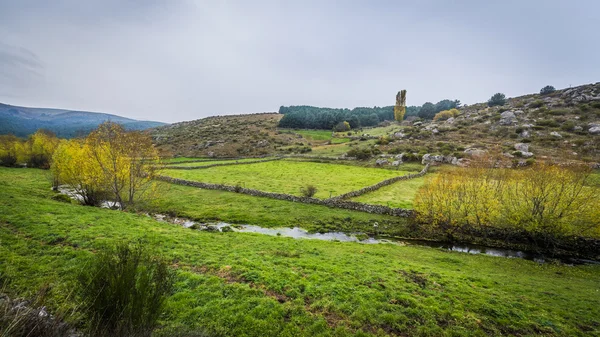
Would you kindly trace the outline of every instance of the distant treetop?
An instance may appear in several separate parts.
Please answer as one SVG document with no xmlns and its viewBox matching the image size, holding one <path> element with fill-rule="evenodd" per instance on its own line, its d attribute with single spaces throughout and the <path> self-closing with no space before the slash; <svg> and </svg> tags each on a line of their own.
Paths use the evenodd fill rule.
<svg viewBox="0 0 600 337">
<path fill-rule="evenodd" d="M 540 94 L 542 95 L 545 95 L 550 94 L 556 91 L 555 87 L 551 86 L 552 85 L 548 85 L 544 87 L 540 90 Z"/>
</svg>

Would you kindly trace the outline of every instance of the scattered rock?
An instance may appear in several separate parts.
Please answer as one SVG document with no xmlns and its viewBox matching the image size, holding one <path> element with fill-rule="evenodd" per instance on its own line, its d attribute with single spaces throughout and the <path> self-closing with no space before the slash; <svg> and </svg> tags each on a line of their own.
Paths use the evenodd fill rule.
<svg viewBox="0 0 600 337">
<path fill-rule="evenodd" d="M 588 132 L 593 135 L 600 134 L 600 124 L 590 123 Z"/>
<path fill-rule="evenodd" d="M 379 159 L 374 163 L 378 166 L 383 166 L 387 164 L 388 164 L 388 160 L 386 159 Z"/>
<path fill-rule="evenodd" d="M 501 114 L 501 118 L 499 122 L 500 125 L 510 125 L 516 122 L 516 116 L 514 112 L 512 111 L 506 111 Z"/>
<path fill-rule="evenodd" d="M 394 132 L 394 137 L 397 138 L 404 138 L 406 135 L 404 133 L 400 132 L 396 132 L 395 134 Z"/>
<path fill-rule="evenodd" d="M 472 157 L 480 157 L 486 154 L 488 152 L 486 151 L 481 149 L 473 148 L 468 148 L 464 150 L 464 152 L 465 154 Z"/>
<path fill-rule="evenodd" d="M 393 161 L 391 165 L 394 166 L 398 166 L 403 162 L 399 161 Z"/>
<path fill-rule="evenodd" d="M 514 144 L 514 149 L 521 152 L 528 152 L 529 150 L 529 145 L 525 143 L 518 143 Z"/>
<path fill-rule="evenodd" d="M 448 124 L 453 124 L 455 120 L 455 118 L 453 117 L 448 118 L 445 123 Z"/>
<path fill-rule="evenodd" d="M 260 140 L 257 144 L 256 146 L 259 147 L 265 147 L 269 145 L 269 142 L 266 140 Z"/>
<path fill-rule="evenodd" d="M 549 134 L 552 136 L 558 138 L 562 138 L 562 135 L 559 133 L 555 131 L 554 131 Z"/>
</svg>

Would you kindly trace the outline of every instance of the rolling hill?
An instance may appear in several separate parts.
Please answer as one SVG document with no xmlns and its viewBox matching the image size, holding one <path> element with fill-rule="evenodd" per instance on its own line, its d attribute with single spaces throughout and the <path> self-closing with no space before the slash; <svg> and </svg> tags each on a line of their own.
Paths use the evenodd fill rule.
<svg viewBox="0 0 600 337">
<path fill-rule="evenodd" d="M 62 109 L 36 108 L 14 106 L 0 103 L 0 134 L 13 134 L 20 137 L 26 137 L 41 128 L 53 131 L 58 137 L 69 138 L 86 134 L 103 122 L 108 121 L 112 121 L 120 124 L 130 130 L 142 130 L 163 125 L 166 123 L 150 121 L 141 121 L 110 114 L 93 112 L 68 110 Z"/>
<path fill-rule="evenodd" d="M 289 132 L 282 132 L 276 128 L 283 115 L 276 113 L 258 113 L 256 114 L 217 116 L 191 121 L 176 123 L 155 128 L 149 130 L 154 142 L 163 155 L 204 156 L 226 157 L 243 156 L 256 156 L 272 154 L 282 148 L 302 148 L 308 145 L 307 140 L 296 134 Z"/>
</svg>

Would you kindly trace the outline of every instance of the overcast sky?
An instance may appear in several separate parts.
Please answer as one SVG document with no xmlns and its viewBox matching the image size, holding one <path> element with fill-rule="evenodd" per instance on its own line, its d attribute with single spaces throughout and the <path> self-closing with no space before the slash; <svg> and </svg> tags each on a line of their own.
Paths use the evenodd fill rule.
<svg viewBox="0 0 600 337">
<path fill-rule="evenodd" d="M 0 0 L 0 102 L 16 105 L 73 109 L 112 113 L 133 118 L 169 122 L 191 120 L 213 115 L 277 111 L 280 105 L 309 105 L 333 107 L 379 106 L 394 105 L 396 91 L 407 88 L 407 105 L 413 105 L 449 98 L 468 103 L 482 102 L 498 91 L 513 96 L 536 92 L 547 83 L 559 88 L 600 81 L 600 45 L 598 41 L 600 0 L 527 0 L 351 1 L 292 1 L 131 0 Z"/>
</svg>

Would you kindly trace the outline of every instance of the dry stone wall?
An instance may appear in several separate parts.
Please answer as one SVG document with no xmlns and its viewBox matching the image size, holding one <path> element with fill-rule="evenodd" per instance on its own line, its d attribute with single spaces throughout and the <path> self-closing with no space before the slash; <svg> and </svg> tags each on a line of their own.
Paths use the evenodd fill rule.
<svg viewBox="0 0 600 337">
<path fill-rule="evenodd" d="M 237 162 L 225 163 L 215 164 L 196 166 L 184 166 L 168 165 L 165 167 L 169 169 L 190 170 L 199 169 L 203 169 L 222 166 L 238 165 L 251 164 L 267 162 L 279 160 L 283 159 L 283 157 L 279 157 L 275 158 L 272 158 L 260 160 L 244 162 Z"/>
<path fill-rule="evenodd" d="M 170 183 L 198 188 L 214 190 L 220 190 L 250 195 L 253 196 L 269 198 L 294 202 L 321 205 L 333 208 L 339 208 L 376 214 L 388 215 L 402 217 L 409 217 L 414 214 L 412 210 L 399 208 L 395 208 L 379 205 L 373 205 L 356 202 L 337 199 L 325 199 L 325 200 L 314 198 L 297 196 L 280 193 L 269 192 L 235 186 L 219 184 L 215 184 L 192 181 L 164 176 L 158 176 L 156 179 Z"/>
<path fill-rule="evenodd" d="M 415 174 L 410 174 L 391 178 L 370 186 L 331 198 L 330 200 L 340 200 L 352 198 L 368 193 L 372 192 L 379 189 L 383 187 L 402 180 L 407 180 L 417 178 L 422 176 L 426 174 L 430 165 L 428 163 L 419 173 Z"/>
</svg>

